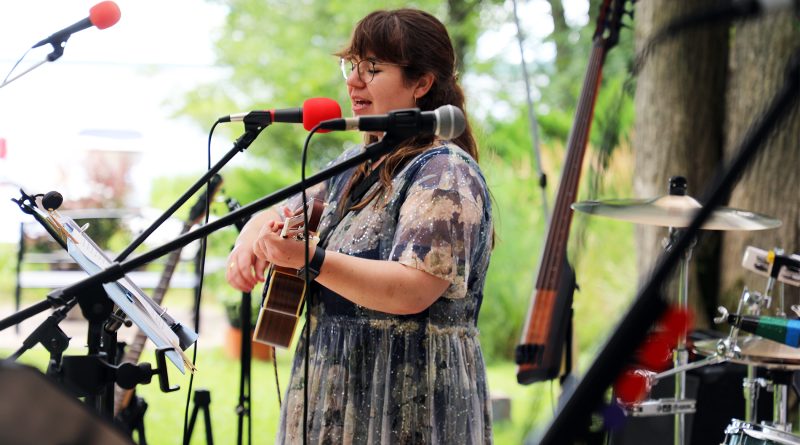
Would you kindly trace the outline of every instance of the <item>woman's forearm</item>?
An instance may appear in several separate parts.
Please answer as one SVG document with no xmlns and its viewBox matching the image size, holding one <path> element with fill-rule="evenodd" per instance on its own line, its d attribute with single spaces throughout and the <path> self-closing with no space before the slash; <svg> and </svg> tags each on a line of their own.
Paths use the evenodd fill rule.
<svg viewBox="0 0 800 445">
<path fill-rule="evenodd" d="M 414 314 L 425 310 L 443 294 L 449 285 L 447 281 L 423 271 L 409 267 L 397 262 L 365 259 L 328 250 L 316 281 L 320 284 L 361 306 L 374 310 L 395 314 Z"/>
</svg>

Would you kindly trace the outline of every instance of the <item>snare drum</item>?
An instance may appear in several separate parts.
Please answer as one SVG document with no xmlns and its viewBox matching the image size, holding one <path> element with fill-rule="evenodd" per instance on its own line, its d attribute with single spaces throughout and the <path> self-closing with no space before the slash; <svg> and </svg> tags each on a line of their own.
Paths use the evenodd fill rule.
<svg viewBox="0 0 800 445">
<path fill-rule="evenodd" d="M 773 444 L 788 445 L 800 445 L 800 437 L 794 435 L 781 430 L 764 425 L 760 425 L 750 424 L 733 418 L 731 423 L 725 430 L 725 440 L 722 445 L 769 445 Z"/>
</svg>

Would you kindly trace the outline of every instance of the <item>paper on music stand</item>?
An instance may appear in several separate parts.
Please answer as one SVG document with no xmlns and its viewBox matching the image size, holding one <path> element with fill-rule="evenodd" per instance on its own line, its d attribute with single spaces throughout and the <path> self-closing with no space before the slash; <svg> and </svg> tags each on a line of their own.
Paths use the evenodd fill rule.
<svg viewBox="0 0 800 445">
<path fill-rule="evenodd" d="M 178 337 L 149 303 L 145 299 L 144 292 L 128 278 L 125 277 L 115 282 L 102 284 L 105 290 L 114 302 L 147 336 L 158 348 L 169 347 L 174 348 L 165 354 L 183 374 L 187 368 L 192 372 L 196 371 L 190 359 L 186 356 L 180 346 Z M 99 247 L 83 231 L 71 218 L 61 215 L 56 212 L 51 212 L 51 217 L 57 216 L 59 224 L 67 231 L 66 241 L 68 254 L 88 273 L 94 275 L 111 266 L 112 262 Z"/>
</svg>

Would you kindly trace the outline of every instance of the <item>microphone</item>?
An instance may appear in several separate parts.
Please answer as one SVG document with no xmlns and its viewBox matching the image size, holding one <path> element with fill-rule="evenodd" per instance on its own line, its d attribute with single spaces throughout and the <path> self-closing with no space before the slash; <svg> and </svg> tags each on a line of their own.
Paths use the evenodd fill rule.
<svg viewBox="0 0 800 445">
<path fill-rule="evenodd" d="M 245 124 L 268 125 L 274 122 L 291 123 L 302 123 L 306 130 L 310 130 L 322 121 L 333 119 L 341 117 L 341 108 L 337 102 L 328 98 L 311 98 L 304 101 L 303 106 L 299 108 L 291 108 L 256 111 L 234 114 L 220 118 L 218 122 L 244 122 Z"/>
<path fill-rule="evenodd" d="M 757 335 L 795 348 L 800 347 L 800 320 L 782 318 L 765 316 L 751 316 L 732 314 L 728 314 L 727 319 L 728 323 L 740 329 Z"/>
<path fill-rule="evenodd" d="M 74 33 L 93 26 L 99 29 L 104 29 L 114 25 L 119 21 L 121 14 L 119 7 L 114 1 L 102 1 L 91 8 L 88 17 L 69 26 L 57 32 L 35 44 L 32 48 L 36 48 L 44 45 L 50 43 L 55 45 L 65 41 Z"/>
<path fill-rule="evenodd" d="M 333 119 L 322 122 L 320 126 L 322 129 L 339 131 L 346 130 L 397 132 L 407 135 L 422 133 L 431 133 L 446 139 L 453 139 L 461 135 L 466 127 L 466 119 L 461 109 L 451 105 L 444 105 L 433 111 L 426 111 L 422 112 L 417 108 L 393 110 L 387 114 L 379 115 L 369 115 L 349 118 Z"/>
</svg>

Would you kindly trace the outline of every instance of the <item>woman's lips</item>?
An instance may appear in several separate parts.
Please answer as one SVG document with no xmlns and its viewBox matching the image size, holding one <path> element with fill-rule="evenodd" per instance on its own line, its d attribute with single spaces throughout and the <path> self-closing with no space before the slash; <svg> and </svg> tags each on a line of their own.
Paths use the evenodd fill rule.
<svg viewBox="0 0 800 445">
<path fill-rule="evenodd" d="M 371 102 L 363 99 L 353 99 L 352 102 L 352 109 L 354 113 L 357 113 L 362 112 L 368 108 L 371 104 Z"/>
</svg>

